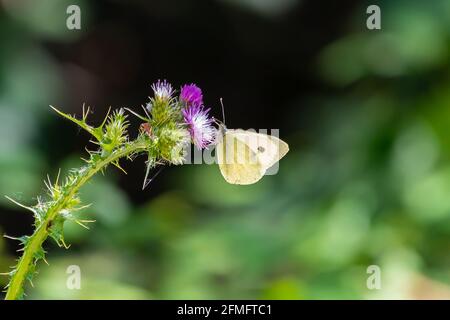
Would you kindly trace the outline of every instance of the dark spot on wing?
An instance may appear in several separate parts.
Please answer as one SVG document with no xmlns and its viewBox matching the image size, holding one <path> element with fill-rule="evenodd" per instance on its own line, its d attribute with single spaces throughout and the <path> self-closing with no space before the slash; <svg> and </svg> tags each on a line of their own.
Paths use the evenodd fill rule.
<svg viewBox="0 0 450 320">
<path fill-rule="evenodd" d="M 263 153 L 265 150 L 265 148 L 260 146 L 256 149 L 260 152 Z"/>
</svg>

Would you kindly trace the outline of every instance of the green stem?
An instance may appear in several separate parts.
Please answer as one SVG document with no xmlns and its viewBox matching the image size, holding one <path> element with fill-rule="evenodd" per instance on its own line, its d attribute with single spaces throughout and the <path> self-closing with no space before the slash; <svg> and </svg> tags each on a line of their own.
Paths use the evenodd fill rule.
<svg viewBox="0 0 450 320">
<path fill-rule="evenodd" d="M 88 165 L 82 174 L 74 182 L 68 192 L 64 194 L 48 208 L 47 212 L 43 221 L 39 225 L 29 239 L 28 245 L 24 249 L 24 251 L 17 265 L 8 288 L 5 299 L 8 300 L 15 300 L 21 298 L 26 277 L 33 265 L 35 256 L 43 243 L 47 238 L 49 234 L 49 226 L 58 214 L 67 204 L 84 184 L 98 172 L 119 159 L 137 153 L 145 151 L 148 145 L 141 141 L 133 141 L 114 151 L 108 156 L 101 160 Z"/>
</svg>

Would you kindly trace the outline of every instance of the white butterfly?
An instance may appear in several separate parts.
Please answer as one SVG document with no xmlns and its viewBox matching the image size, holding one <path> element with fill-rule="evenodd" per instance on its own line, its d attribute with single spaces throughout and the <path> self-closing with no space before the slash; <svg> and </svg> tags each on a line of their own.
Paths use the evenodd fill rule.
<svg viewBox="0 0 450 320">
<path fill-rule="evenodd" d="M 287 143 L 276 137 L 247 130 L 239 130 L 228 129 L 223 125 L 221 125 L 218 132 L 218 142 L 216 146 L 216 155 L 220 170 L 227 183 L 234 184 L 246 185 L 255 183 L 261 179 L 271 167 L 287 154 L 289 147 Z"/>
</svg>

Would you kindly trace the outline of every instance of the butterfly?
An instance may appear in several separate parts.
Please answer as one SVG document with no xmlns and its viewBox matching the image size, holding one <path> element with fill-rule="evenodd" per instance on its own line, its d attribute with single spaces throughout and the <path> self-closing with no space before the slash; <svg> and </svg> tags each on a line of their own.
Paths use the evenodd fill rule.
<svg viewBox="0 0 450 320">
<path fill-rule="evenodd" d="M 246 185 L 252 184 L 257 182 L 265 175 L 268 170 L 287 154 L 289 147 L 287 143 L 277 137 L 248 130 L 234 129 L 227 129 L 224 124 L 220 124 L 219 127 L 216 148 L 216 155 L 221 174 L 227 182 L 231 184 Z"/>
</svg>

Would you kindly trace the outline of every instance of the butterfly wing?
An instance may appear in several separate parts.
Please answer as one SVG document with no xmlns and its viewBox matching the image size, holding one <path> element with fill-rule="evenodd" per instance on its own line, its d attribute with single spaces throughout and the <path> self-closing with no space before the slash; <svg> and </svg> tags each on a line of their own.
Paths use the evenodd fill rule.
<svg viewBox="0 0 450 320">
<path fill-rule="evenodd" d="M 283 157 L 286 155 L 289 150 L 289 147 L 287 143 L 276 137 L 264 134 L 262 134 L 250 131 L 240 130 L 227 130 L 234 136 L 238 139 L 245 144 L 255 153 L 258 160 L 261 164 L 265 171 L 271 167 Z"/>
<path fill-rule="evenodd" d="M 267 135 L 269 136 L 267 136 L 271 141 L 277 148 L 278 149 L 276 153 L 275 154 L 275 158 L 272 159 L 274 160 L 273 163 L 269 166 L 271 166 L 280 160 L 288 153 L 289 149 L 289 147 L 287 143 L 280 139 L 276 137 Z"/>
<path fill-rule="evenodd" d="M 261 179 L 265 172 L 257 158 L 257 154 L 244 142 L 235 134 L 234 130 L 227 130 L 218 143 L 216 149 L 217 159 L 221 173 L 226 181 L 231 184 L 235 184 L 246 185 L 255 183 Z"/>
</svg>

